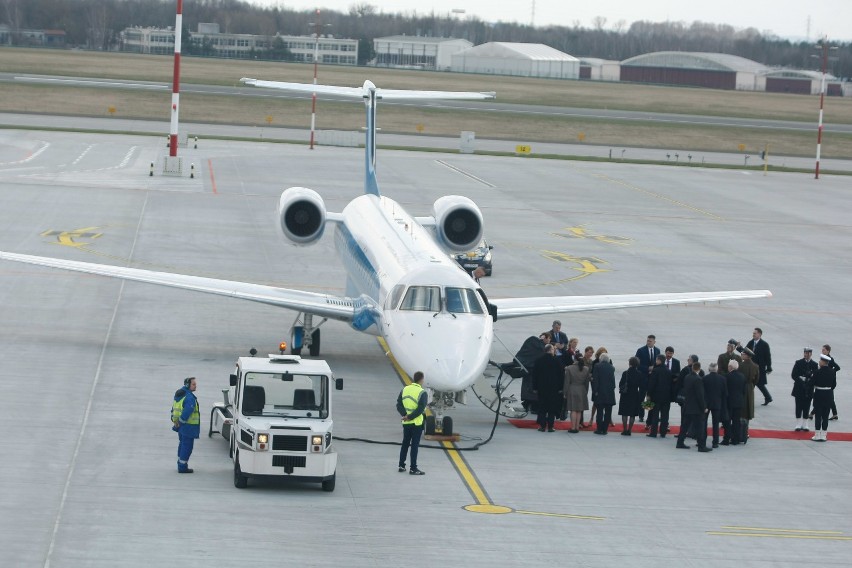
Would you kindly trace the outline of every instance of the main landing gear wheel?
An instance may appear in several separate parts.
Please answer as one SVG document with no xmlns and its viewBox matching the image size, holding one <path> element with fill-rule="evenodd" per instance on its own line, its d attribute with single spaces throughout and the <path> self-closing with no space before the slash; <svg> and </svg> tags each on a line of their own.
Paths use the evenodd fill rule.
<svg viewBox="0 0 852 568">
<path fill-rule="evenodd" d="M 336 478 L 336 471 L 329 480 L 324 480 L 322 483 L 322 490 L 326 492 L 333 492 L 335 488 Z"/>
<path fill-rule="evenodd" d="M 451 416 L 444 416 L 442 419 L 442 434 L 445 436 L 451 436 L 453 433 L 453 422 Z"/>
<path fill-rule="evenodd" d="M 425 435 L 434 435 L 436 431 L 436 420 L 433 415 L 425 416 Z"/>
<path fill-rule="evenodd" d="M 309 354 L 314 357 L 319 356 L 320 352 L 320 330 L 316 328 L 311 335 L 311 339 L 312 341 L 309 347 Z"/>
</svg>

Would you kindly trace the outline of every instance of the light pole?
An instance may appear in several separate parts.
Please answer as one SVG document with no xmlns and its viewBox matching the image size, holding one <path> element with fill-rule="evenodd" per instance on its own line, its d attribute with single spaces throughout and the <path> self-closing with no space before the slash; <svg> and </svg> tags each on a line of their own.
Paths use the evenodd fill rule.
<svg viewBox="0 0 852 568">
<path fill-rule="evenodd" d="M 826 89 L 826 75 L 828 59 L 828 53 L 830 49 L 836 50 L 838 47 L 830 47 L 828 43 L 827 37 L 823 37 L 815 48 L 821 49 L 821 71 L 820 102 L 818 124 L 818 134 L 816 154 L 815 173 L 815 179 L 819 179 L 820 160 L 821 150 L 821 141 L 823 129 L 823 122 L 824 100 Z"/>
<path fill-rule="evenodd" d="M 320 24 L 320 10 L 316 9 L 315 13 L 317 22 L 309 23 L 309 26 L 314 26 L 315 32 L 315 47 L 313 59 L 314 61 L 314 69 L 313 84 L 317 86 L 319 49 L 319 41 L 321 25 Z M 316 91 L 312 92 L 312 106 L 311 125 L 310 144 L 309 149 L 314 150 L 315 134 L 316 101 L 317 99 Z M 326 24 L 327 28 L 331 24 Z"/>
</svg>

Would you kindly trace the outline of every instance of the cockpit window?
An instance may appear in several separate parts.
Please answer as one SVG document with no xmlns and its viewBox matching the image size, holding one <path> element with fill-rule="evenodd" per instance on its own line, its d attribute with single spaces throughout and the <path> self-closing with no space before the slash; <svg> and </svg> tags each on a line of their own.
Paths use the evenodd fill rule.
<svg viewBox="0 0 852 568">
<path fill-rule="evenodd" d="M 474 289 L 464 288 L 445 288 L 447 311 L 451 313 L 464 313 L 483 314 L 483 309 Z"/>
<path fill-rule="evenodd" d="M 411 286 L 407 291 L 402 303 L 399 309 L 411 311 L 426 311 L 439 312 L 441 308 L 440 297 L 440 288 L 436 286 Z"/>
<path fill-rule="evenodd" d="M 398 305 L 406 286 L 399 284 L 394 287 L 388 297 L 386 301 L 386 309 L 394 309 Z"/>
</svg>

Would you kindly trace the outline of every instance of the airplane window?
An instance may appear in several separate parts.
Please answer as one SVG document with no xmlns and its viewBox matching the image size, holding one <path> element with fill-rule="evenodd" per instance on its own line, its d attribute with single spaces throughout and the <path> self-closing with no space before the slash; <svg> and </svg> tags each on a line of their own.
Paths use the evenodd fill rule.
<svg viewBox="0 0 852 568">
<path fill-rule="evenodd" d="M 425 311 L 440 312 L 440 288 L 436 286 L 411 286 L 408 290 L 399 309 L 413 311 Z"/>
<path fill-rule="evenodd" d="M 475 290 L 467 288 L 445 288 L 447 311 L 451 313 L 466 313 L 483 314 L 483 309 Z"/>
</svg>

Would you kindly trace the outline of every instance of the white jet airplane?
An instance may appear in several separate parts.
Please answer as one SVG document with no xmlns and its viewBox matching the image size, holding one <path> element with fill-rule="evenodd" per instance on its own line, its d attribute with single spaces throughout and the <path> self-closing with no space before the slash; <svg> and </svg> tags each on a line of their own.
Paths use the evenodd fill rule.
<svg viewBox="0 0 852 568">
<path fill-rule="evenodd" d="M 319 355 L 319 326 L 328 318 L 347 322 L 353 329 L 382 337 L 406 374 L 423 371 L 433 395 L 432 408 L 444 431 L 452 431 L 451 419 L 443 413 L 480 377 L 488 364 L 494 334 L 493 322 L 500 319 L 584 311 L 771 297 L 769 290 L 511 298 L 487 298 L 482 289 L 448 254 L 473 249 L 483 236 L 483 216 L 474 202 L 463 196 L 443 196 L 434 203 L 430 217 L 412 217 L 396 202 L 380 194 L 376 179 L 376 100 L 423 99 L 452 99 L 483 100 L 495 97 L 493 93 L 385 90 L 366 80 L 361 88 L 354 88 L 241 79 L 249 85 L 363 99 L 367 108 L 365 193 L 352 200 L 340 213 L 328 212 L 320 195 L 310 188 L 292 187 L 282 193 L 277 211 L 282 233 L 296 245 L 309 245 L 321 238 L 327 225 L 335 227 L 334 243 L 347 272 L 346 297 L 248 283 L 11 253 L 0 251 L 1 259 L 130 280 L 248 300 L 299 312 L 291 330 L 291 349 L 297 353 L 307 346 L 311 355 Z M 314 326 L 313 316 L 325 318 Z"/>
</svg>

